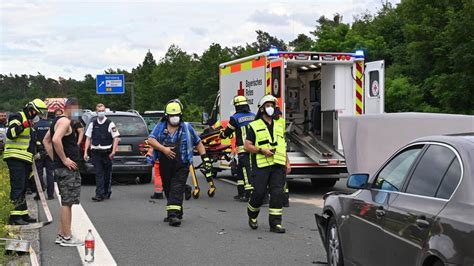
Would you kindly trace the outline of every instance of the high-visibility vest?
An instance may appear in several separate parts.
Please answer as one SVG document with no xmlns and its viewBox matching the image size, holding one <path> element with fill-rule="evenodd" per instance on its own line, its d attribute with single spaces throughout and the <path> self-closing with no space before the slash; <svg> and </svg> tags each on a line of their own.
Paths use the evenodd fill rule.
<svg viewBox="0 0 474 266">
<path fill-rule="evenodd" d="M 32 163 L 33 158 L 33 154 L 28 151 L 30 144 L 31 137 L 30 132 L 30 128 L 28 127 L 23 130 L 16 138 L 12 139 L 6 138 L 5 148 L 4 153 L 4 159 L 11 158 L 19 159 L 27 162 Z M 16 124 L 20 125 L 27 120 L 26 116 L 24 112 L 20 112 L 23 121 L 19 121 L 16 119 L 9 121 L 9 125 Z"/>
<path fill-rule="evenodd" d="M 275 151 L 274 155 L 270 157 L 266 157 L 266 156 L 260 153 L 256 154 L 256 164 L 258 168 L 262 168 L 276 164 L 282 165 L 286 165 L 286 143 L 284 133 L 285 135 L 285 122 L 283 118 L 279 118 L 281 119 L 274 120 L 273 133 L 273 140 L 270 134 L 267 126 L 261 118 L 250 123 L 250 127 L 252 128 L 254 132 L 256 137 L 254 145 L 258 148 L 267 149 L 274 149 Z"/>
</svg>

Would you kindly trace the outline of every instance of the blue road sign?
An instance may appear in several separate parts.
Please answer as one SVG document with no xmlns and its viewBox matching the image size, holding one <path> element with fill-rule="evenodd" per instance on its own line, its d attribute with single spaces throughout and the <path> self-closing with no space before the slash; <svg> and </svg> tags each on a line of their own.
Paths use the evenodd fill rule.
<svg viewBox="0 0 474 266">
<path fill-rule="evenodd" d="M 125 90 L 125 81 L 124 74 L 103 74 L 101 75 L 97 75 L 96 78 L 96 90 L 97 94 L 124 94 Z"/>
</svg>

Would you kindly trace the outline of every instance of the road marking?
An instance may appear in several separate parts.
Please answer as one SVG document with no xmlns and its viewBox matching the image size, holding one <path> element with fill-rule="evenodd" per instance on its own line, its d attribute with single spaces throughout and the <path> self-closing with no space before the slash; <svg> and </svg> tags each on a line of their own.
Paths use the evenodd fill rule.
<svg viewBox="0 0 474 266">
<path fill-rule="evenodd" d="M 233 181 L 223 178 L 221 178 L 216 180 L 219 180 L 233 185 L 237 185 L 237 183 Z"/>
<path fill-rule="evenodd" d="M 117 265 L 113 257 L 104 242 L 99 233 L 94 226 L 81 204 L 77 205 L 73 205 L 72 212 L 72 234 L 83 241 L 89 229 L 91 229 L 95 239 L 95 246 L 94 263 L 88 263 L 84 262 L 85 254 L 85 246 L 78 246 L 77 249 L 83 265 Z M 61 204 L 61 199 L 58 188 L 57 183 L 55 183 L 55 191 L 60 204 Z"/>
</svg>

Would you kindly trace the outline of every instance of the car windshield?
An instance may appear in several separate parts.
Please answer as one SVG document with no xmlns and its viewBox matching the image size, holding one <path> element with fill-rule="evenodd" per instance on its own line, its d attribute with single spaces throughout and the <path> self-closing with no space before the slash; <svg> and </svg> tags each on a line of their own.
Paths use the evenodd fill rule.
<svg viewBox="0 0 474 266">
<path fill-rule="evenodd" d="M 114 122 L 120 134 L 120 136 L 134 136 L 147 137 L 148 135 L 148 130 L 146 125 L 143 120 L 139 117 L 133 116 L 118 116 L 114 115 L 112 116 L 107 116 L 110 120 Z"/>
</svg>

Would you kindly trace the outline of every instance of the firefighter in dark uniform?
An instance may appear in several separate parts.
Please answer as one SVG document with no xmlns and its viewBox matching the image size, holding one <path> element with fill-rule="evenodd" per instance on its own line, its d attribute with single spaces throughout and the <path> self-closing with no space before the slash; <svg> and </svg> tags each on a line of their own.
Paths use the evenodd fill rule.
<svg viewBox="0 0 474 266">
<path fill-rule="evenodd" d="M 233 100 L 233 104 L 235 107 L 236 113 L 230 117 L 229 123 L 225 130 L 221 132 L 221 137 L 226 138 L 230 137 L 236 131 L 236 142 L 238 154 L 237 177 L 237 187 L 238 195 L 233 198 L 247 203 L 253 189 L 251 177 L 251 168 L 249 154 L 244 148 L 244 141 L 246 137 L 246 134 L 249 123 L 255 119 L 255 114 L 251 112 L 247 100 L 245 96 L 235 96 Z"/>
<path fill-rule="evenodd" d="M 189 167 L 192 162 L 194 146 L 201 156 L 205 170 L 206 177 L 212 175 L 212 164 L 199 137 L 189 123 L 182 121 L 182 113 L 183 107 L 179 100 L 173 100 L 168 102 L 165 108 L 165 116 L 161 122 L 157 124 L 149 136 L 148 141 L 155 151 L 160 164 L 160 172 L 163 183 L 163 187 L 167 201 L 167 217 L 163 220 L 171 226 L 180 226 L 183 215 L 183 195 L 189 173 Z"/>
<path fill-rule="evenodd" d="M 277 107 L 277 99 L 271 95 L 265 95 L 260 101 L 258 106 L 259 108 L 256 119 L 250 125 L 244 145 L 245 149 L 252 154 L 253 185 L 254 189 L 247 207 L 249 219 L 249 225 L 253 230 L 258 228 L 257 218 L 264 198 L 268 188 L 270 192 L 269 215 L 270 231 L 278 233 L 285 233 L 285 229 L 281 224 L 282 220 L 284 191 L 286 176 L 291 170 L 288 158 L 286 153 L 285 122 L 278 114 L 275 110 Z"/>
<path fill-rule="evenodd" d="M 53 161 L 47 155 L 47 153 L 43 144 L 43 140 L 51 125 L 51 122 L 46 119 L 46 114 L 42 116 L 39 122 L 35 124 L 34 128 L 35 130 L 36 152 L 35 159 L 35 163 L 38 174 L 41 184 L 42 188 L 44 189 L 43 169 L 46 168 L 46 186 L 47 190 L 48 200 L 54 199 L 54 175 L 53 177 L 54 166 Z"/>
<path fill-rule="evenodd" d="M 25 106 L 22 111 L 10 115 L 6 136 L 7 138 L 3 157 L 6 162 L 9 169 L 11 190 L 10 193 L 10 198 L 16 208 L 10 212 L 9 224 L 24 225 L 32 222 L 36 222 L 36 219 L 31 218 L 28 211 L 25 196 L 26 188 L 28 179 L 31 173 L 33 159 L 34 145 L 31 140 L 32 125 L 39 120 L 39 115 L 46 111 L 47 107 L 45 103 L 39 99 L 34 99 Z"/>
<path fill-rule="evenodd" d="M 90 122 L 85 135 L 87 138 L 85 144 L 84 160 L 89 161 L 88 150 L 90 146 L 91 150 L 91 154 L 92 164 L 94 165 L 96 180 L 96 191 L 95 195 L 92 199 L 93 201 L 100 202 L 106 199 L 110 199 L 112 192 L 112 166 L 114 157 L 118 147 L 119 139 L 120 135 L 113 121 L 109 120 L 105 115 L 106 107 L 102 104 L 97 104 L 96 108 L 97 118 Z M 77 126 L 76 128 L 77 122 L 73 127 L 76 133 Z"/>
</svg>

